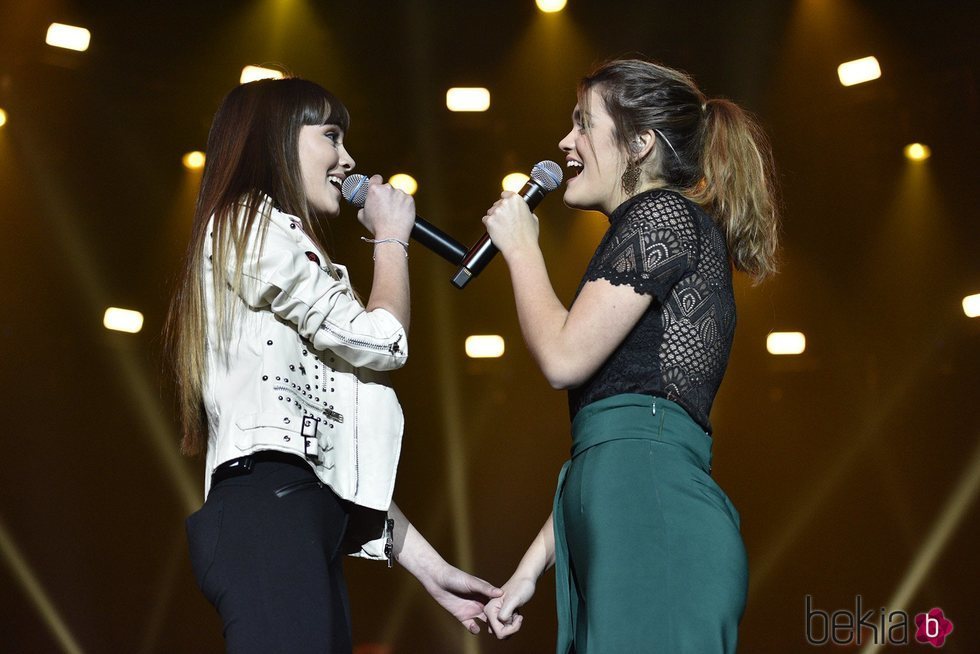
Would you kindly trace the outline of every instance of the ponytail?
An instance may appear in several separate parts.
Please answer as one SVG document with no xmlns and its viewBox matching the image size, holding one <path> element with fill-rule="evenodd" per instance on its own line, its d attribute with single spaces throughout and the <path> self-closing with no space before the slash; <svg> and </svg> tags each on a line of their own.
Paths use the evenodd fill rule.
<svg viewBox="0 0 980 654">
<path fill-rule="evenodd" d="M 687 193 L 691 199 L 710 209 L 725 231 L 731 258 L 735 267 L 751 275 L 758 281 L 776 272 L 776 255 L 778 244 L 778 210 L 773 178 L 774 172 L 771 151 L 765 133 L 750 115 L 733 102 L 722 99 L 712 99 L 703 104 L 705 116 L 702 158 L 703 181 Z"/>
</svg>

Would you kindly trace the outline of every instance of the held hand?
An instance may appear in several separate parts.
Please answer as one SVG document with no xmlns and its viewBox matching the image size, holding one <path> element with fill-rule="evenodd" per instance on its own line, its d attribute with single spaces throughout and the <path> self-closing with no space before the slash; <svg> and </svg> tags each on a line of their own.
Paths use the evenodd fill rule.
<svg viewBox="0 0 980 654">
<path fill-rule="evenodd" d="M 500 597 L 503 591 L 481 579 L 466 573 L 446 563 L 424 586 L 431 596 L 452 615 L 471 633 L 476 634 L 480 633 L 480 627 L 476 620 L 486 621 L 486 601 Z"/>
<path fill-rule="evenodd" d="M 517 251 L 528 248 L 537 248 L 539 229 L 538 219 L 529 209 L 526 202 L 518 195 L 508 191 L 501 193 L 501 198 L 489 209 L 483 221 L 494 245 L 506 256 Z"/>
<path fill-rule="evenodd" d="M 403 241 L 408 241 L 415 219 L 415 210 L 414 199 L 409 195 L 385 183 L 380 175 L 375 175 L 370 178 L 364 208 L 357 213 L 358 220 L 372 233 L 376 239 L 393 238 Z"/>
<path fill-rule="evenodd" d="M 503 587 L 503 596 L 491 600 L 487 603 L 486 610 L 490 630 L 500 639 L 506 639 L 521 629 L 523 617 L 517 610 L 529 601 L 535 592 L 536 585 L 534 581 L 527 577 L 512 577 Z"/>
</svg>

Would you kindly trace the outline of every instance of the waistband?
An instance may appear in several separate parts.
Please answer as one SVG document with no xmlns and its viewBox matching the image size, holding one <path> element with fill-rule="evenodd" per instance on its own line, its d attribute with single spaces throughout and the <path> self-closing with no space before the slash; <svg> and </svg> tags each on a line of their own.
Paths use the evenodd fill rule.
<svg viewBox="0 0 980 654">
<path fill-rule="evenodd" d="M 620 394 L 588 404 L 577 413 L 572 424 L 572 437 L 571 458 L 575 457 L 585 450 L 605 442 L 624 439 L 644 439 L 677 446 L 699 467 L 709 473 L 711 468 L 711 438 L 690 416 L 680 405 L 665 398 L 640 394 Z"/>
<path fill-rule="evenodd" d="M 285 464 L 308 470 L 313 473 L 312 467 L 299 455 L 273 450 L 261 450 L 256 452 L 224 462 L 215 468 L 211 477 L 211 484 L 212 488 L 223 480 L 251 473 L 254 466 L 259 463 L 273 462 Z"/>
</svg>

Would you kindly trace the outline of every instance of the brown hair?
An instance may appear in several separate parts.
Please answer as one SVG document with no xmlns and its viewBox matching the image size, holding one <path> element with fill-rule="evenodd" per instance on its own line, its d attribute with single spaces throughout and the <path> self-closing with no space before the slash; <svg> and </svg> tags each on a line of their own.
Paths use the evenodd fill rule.
<svg viewBox="0 0 980 654">
<path fill-rule="evenodd" d="M 732 264 L 759 280 L 775 272 L 778 243 L 778 215 L 771 150 L 763 130 L 747 112 L 728 100 L 706 98 L 688 74 L 644 60 L 612 60 L 602 65 L 581 81 L 578 91 L 579 105 L 587 112 L 590 90 L 597 92 L 614 122 L 617 142 L 633 161 L 637 136 L 651 129 L 656 133 L 655 154 L 641 169 L 654 185 L 676 190 L 708 210 L 725 232 Z"/>
<path fill-rule="evenodd" d="M 267 214 L 270 204 L 300 219 L 308 234 L 316 238 L 312 223 L 313 210 L 306 200 L 298 156 L 298 141 L 301 128 L 307 125 L 335 124 L 346 130 L 349 126 L 349 115 L 343 104 L 318 84 L 297 78 L 262 80 L 240 85 L 227 94 L 215 114 L 208 137 L 205 166 L 193 221 L 192 232 L 178 285 L 173 296 L 164 332 L 177 385 L 177 395 L 183 435 L 180 449 L 187 455 L 199 454 L 205 448 L 208 431 L 202 396 L 206 367 L 207 320 L 205 302 L 203 255 L 206 238 L 212 237 L 213 288 L 218 342 L 225 342 L 229 336 L 235 295 L 241 288 L 245 246 L 253 229 L 259 229 L 260 249 L 269 221 L 256 217 Z"/>
</svg>

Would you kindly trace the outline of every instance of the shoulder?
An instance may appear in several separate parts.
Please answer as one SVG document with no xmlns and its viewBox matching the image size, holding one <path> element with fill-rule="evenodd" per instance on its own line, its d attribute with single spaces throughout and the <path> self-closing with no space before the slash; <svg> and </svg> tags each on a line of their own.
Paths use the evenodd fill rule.
<svg viewBox="0 0 980 654">
<path fill-rule="evenodd" d="M 654 189 L 643 193 L 632 199 L 623 216 L 623 222 L 635 227 L 674 228 L 685 228 L 689 229 L 695 226 L 699 219 L 695 206 L 681 194 L 667 189 Z"/>
</svg>

